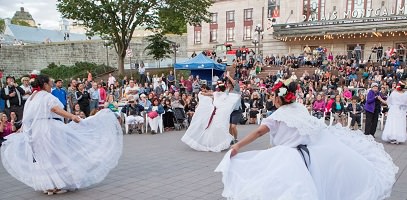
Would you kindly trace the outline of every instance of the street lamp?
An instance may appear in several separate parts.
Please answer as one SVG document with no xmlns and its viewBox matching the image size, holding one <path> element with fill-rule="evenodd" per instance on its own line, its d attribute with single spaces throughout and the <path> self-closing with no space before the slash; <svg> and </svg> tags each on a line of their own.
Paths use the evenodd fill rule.
<svg viewBox="0 0 407 200">
<path fill-rule="evenodd" d="M 171 45 L 173 49 L 174 53 L 174 65 L 176 62 L 177 51 L 180 46 L 180 44 L 178 43 L 173 42 Z"/>
<path fill-rule="evenodd" d="M 106 66 L 110 65 L 109 64 L 109 61 L 108 48 L 110 45 L 110 44 L 109 40 L 104 40 L 104 45 L 106 48 Z"/>
<path fill-rule="evenodd" d="M 257 34 L 257 40 L 256 38 L 253 42 L 254 45 L 255 43 L 255 49 L 256 51 L 256 46 L 258 43 L 258 48 L 260 52 L 260 49 L 261 35 L 264 31 L 264 30 L 259 23 L 255 28 L 255 30 L 254 30 Z M 258 52 L 254 52 L 256 53 L 256 57 L 257 59 Z"/>
<path fill-rule="evenodd" d="M 254 44 L 255 48 L 255 58 L 257 58 L 257 44 L 259 44 L 259 41 L 256 39 L 255 39 L 251 42 Z"/>
</svg>

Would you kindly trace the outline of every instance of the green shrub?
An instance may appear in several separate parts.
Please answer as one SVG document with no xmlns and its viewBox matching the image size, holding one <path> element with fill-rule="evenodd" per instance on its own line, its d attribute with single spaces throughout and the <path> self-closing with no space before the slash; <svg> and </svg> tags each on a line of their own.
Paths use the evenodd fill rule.
<svg viewBox="0 0 407 200">
<path fill-rule="evenodd" d="M 110 67 L 103 64 L 102 65 L 98 65 L 94 63 L 82 62 L 78 62 L 74 64 L 76 65 L 71 66 L 67 66 L 63 65 L 58 66 L 54 63 L 49 64 L 45 69 L 41 70 L 41 74 L 45 74 L 54 79 L 61 79 L 65 81 L 66 83 L 70 81 L 69 80 L 73 79 L 82 78 L 86 78 L 87 76 L 87 71 L 91 72 L 93 76 L 99 76 L 99 75 L 114 71 L 117 69 Z"/>
</svg>

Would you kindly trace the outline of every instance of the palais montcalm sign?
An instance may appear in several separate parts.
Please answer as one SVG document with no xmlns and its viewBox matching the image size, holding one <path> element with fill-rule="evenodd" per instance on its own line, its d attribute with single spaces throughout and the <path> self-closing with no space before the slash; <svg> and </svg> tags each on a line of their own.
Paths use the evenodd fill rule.
<svg viewBox="0 0 407 200">
<path fill-rule="evenodd" d="M 400 6 L 396 9 L 388 9 L 385 7 L 378 8 L 374 9 L 371 8 L 367 9 L 356 9 L 351 12 L 352 11 L 347 11 L 343 12 L 342 17 L 344 19 L 358 18 L 373 17 L 387 16 L 394 15 L 405 15 L 405 6 Z M 336 11 L 332 11 L 334 12 L 322 13 L 321 20 L 321 21 L 330 20 L 334 20 L 338 19 L 338 14 L 340 14 Z M 318 21 L 318 17 L 316 12 L 316 14 L 311 14 L 310 17 L 303 15 L 303 19 L 305 20 L 312 21 Z"/>
</svg>

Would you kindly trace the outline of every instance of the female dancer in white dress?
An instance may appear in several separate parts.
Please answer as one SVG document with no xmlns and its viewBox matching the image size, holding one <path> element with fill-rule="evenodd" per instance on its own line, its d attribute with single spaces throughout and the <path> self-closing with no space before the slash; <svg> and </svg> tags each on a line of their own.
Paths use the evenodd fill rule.
<svg viewBox="0 0 407 200">
<path fill-rule="evenodd" d="M 393 91 L 387 100 L 387 104 L 389 108 L 388 114 L 385 127 L 383 131 L 382 140 L 395 144 L 403 143 L 407 140 L 406 125 L 407 103 L 407 95 L 403 91 L 404 84 L 399 83 L 396 87 L 396 90 Z"/>
<path fill-rule="evenodd" d="M 260 127 L 255 130 L 238 143 L 232 146 L 215 171 L 222 172 L 224 187 L 223 196 L 232 199 L 256 200 L 275 199 L 318 200 L 382 200 L 389 196 L 395 180 L 395 175 L 398 169 L 393 163 L 391 158 L 384 150 L 382 145 L 375 142 L 372 136 L 365 136 L 361 131 L 354 131 L 341 127 L 328 127 L 322 122 L 316 118 L 312 117 L 303 105 L 294 103 L 296 84 L 292 83 L 284 84 L 280 82 L 272 88 L 275 95 L 274 103 L 279 109 L 262 121 Z M 271 144 L 276 146 L 266 150 L 245 152 L 237 154 L 240 149 L 266 133 L 270 133 Z"/>
<path fill-rule="evenodd" d="M 122 151 L 122 131 L 118 122 L 113 112 L 108 109 L 101 110 L 96 115 L 83 120 L 76 116 L 63 110 L 64 107 L 60 101 L 50 93 L 52 84 L 47 76 L 39 75 L 33 83 L 33 87 L 39 90 L 32 94 L 27 100 L 25 105 L 23 123 L 21 132 L 10 135 L 1 147 L 1 155 L 3 166 L 13 177 L 31 187 L 37 191 L 43 191 L 49 195 L 65 192 L 70 189 L 77 189 L 86 187 L 101 182 L 106 176 L 117 164 Z M 75 121 L 68 124 L 63 123 L 63 118 L 67 118 Z"/>
<path fill-rule="evenodd" d="M 192 148 L 199 151 L 206 151 L 219 152 L 230 147 L 230 143 L 233 139 L 233 137 L 229 132 L 229 118 L 236 101 L 240 100 L 240 96 L 232 93 L 227 94 L 224 92 L 226 88 L 223 84 L 218 85 L 221 92 L 213 92 L 213 103 L 211 96 L 208 96 L 208 92 L 205 91 L 198 94 L 199 102 L 191 123 L 181 140 Z"/>
</svg>

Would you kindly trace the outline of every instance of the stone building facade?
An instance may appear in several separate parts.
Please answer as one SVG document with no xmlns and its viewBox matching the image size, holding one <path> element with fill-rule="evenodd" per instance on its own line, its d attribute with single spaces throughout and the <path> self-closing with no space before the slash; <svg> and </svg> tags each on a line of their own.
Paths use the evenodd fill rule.
<svg viewBox="0 0 407 200">
<path fill-rule="evenodd" d="M 203 23 L 199 26 L 188 26 L 188 53 L 211 49 L 215 46 L 227 43 L 231 44 L 235 47 L 245 46 L 254 49 L 256 43 L 264 56 L 275 54 L 285 55 L 293 53 L 297 55 L 303 52 L 305 45 L 313 47 L 323 46 L 335 54 L 345 54 L 352 50 L 359 43 L 364 50 L 364 58 L 368 57 L 373 46 L 380 43 L 384 46 L 385 50 L 389 47 L 397 48 L 400 43 L 407 43 L 407 0 L 349 0 L 345 1 L 327 0 L 302 0 L 296 1 L 274 0 L 217 0 L 209 10 L 217 17 L 210 23 Z M 257 37 L 255 29 L 256 24 L 260 24 L 262 29 L 259 43 L 253 42 Z M 235 37 L 229 40 L 227 36 L 228 28 L 233 30 Z M 215 29 L 218 34 L 214 41 L 211 34 Z M 234 18 L 227 17 L 230 11 L 234 11 Z M 249 9 L 251 15 L 246 14 Z M 253 37 L 244 37 L 249 35 Z"/>
<path fill-rule="evenodd" d="M 118 62 L 117 55 L 114 48 L 105 46 L 103 41 L 99 40 L 88 40 L 90 41 L 67 42 L 14 46 L 4 46 L 0 48 L 0 69 L 4 70 L 4 75 L 12 75 L 18 77 L 27 74 L 33 70 L 40 70 L 52 63 L 59 65 L 72 65 L 78 62 L 92 62 L 98 64 L 106 64 L 107 61 L 109 66 L 116 67 Z M 142 38 L 133 38 L 130 46 L 133 52 L 133 56 L 130 63 L 134 63 L 142 61 L 149 67 L 155 67 L 156 61 L 149 56 L 147 56 L 144 50 L 147 45 L 147 41 Z M 186 36 L 171 35 L 167 36 L 169 40 L 180 44 L 177 54 L 177 58 L 187 57 L 186 50 Z M 125 58 L 125 68 L 129 68 L 130 58 Z M 174 55 L 169 55 L 173 58 Z"/>
</svg>

